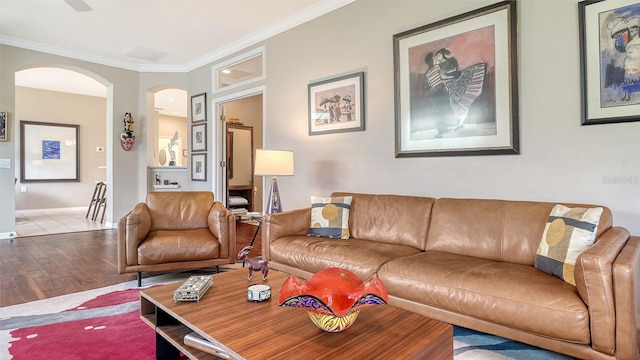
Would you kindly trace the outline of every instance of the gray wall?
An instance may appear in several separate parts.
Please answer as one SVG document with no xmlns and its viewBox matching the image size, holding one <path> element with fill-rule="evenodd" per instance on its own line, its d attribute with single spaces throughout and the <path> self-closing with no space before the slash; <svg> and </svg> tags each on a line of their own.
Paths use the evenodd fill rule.
<svg viewBox="0 0 640 360">
<path fill-rule="evenodd" d="M 519 28 L 519 58 L 521 155 L 460 157 L 394 158 L 394 92 L 392 35 L 491 4 L 487 1 L 358 1 L 266 41 L 267 57 L 265 147 L 293 149 L 295 153 L 295 176 L 278 178 L 285 209 L 309 206 L 309 195 L 327 195 L 333 191 L 347 191 L 450 197 L 492 198 L 604 204 L 613 210 L 614 222 L 640 235 L 640 122 L 587 126 L 580 126 L 580 84 L 577 1 L 548 1 L 527 0 L 518 2 Z M 310 82 L 356 71 L 365 71 L 366 103 L 366 131 L 312 136 L 307 135 L 307 86 Z"/>
<path fill-rule="evenodd" d="M 394 158 L 394 103 L 392 35 L 475 9 L 494 1 L 371 1 L 361 0 L 256 45 L 266 45 L 266 80 L 250 86 L 265 85 L 264 148 L 294 149 L 296 160 L 295 176 L 278 178 L 285 210 L 309 206 L 309 195 L 326 195 L 333 191 L 350 191 L 450 197 L 494 198 L 604 204 L 613 210 L 614 222 L 640 236 L 640 140 L 640 122 L 580 127 L 580 84 L 577 1 L 518 0 L 521 154 L 508 156 Z M 107 145 L 114 153 L 106 155 L 113 163 L 108 171 L 114 182 L 109 190 L 115 198 L 107 213 L 108 221 L 119 218 L 146 194 L 147 162 L 153 159 L 145 140 L 147 124 L 146 114 L 153 111 L 148 94 L 170 85 L 186 89 L 190 95 L 207 92 L 208 131 L 215 128 L 210 66 L 204 66 L 187 74 L 167 73 L 138 73 L 2 45 L 0 74 L 0 108 L 14 115 L 14 72 L 25 67 L 57 64 L 88 72 L 111 88 L 112 94 L 108 101 Z M 365 71 L 366 131 L 308 136 L 307 85 L 312 82 L 356 71 Z M 12 158 L 12 169 L 0 169 L 0 234 L 14 230 L 14 190 L 15 126 L 10 128 L 9 141 L 0 143 L 0 158 Z M 136 133 L 139 139 L 131 152 L 120 149 L 119 140 L 123 113 L 134 111 Z M 219 148 L 210 135 L 207 147 L 210 173 L 207 182 L 191 182 L 189 190 L 212 190 L 214 150 Z M 222 92 L 215 96 L 228 96 L 230 92 Z"/>
<path fill-rule="evenodd" d="M 76 207 L 85 207 L 89 205 L 94 191 L 96 182 L 106 180 L 106 168 L 99 168 L 106 165 L 106 152 L 97 152 L 96 147 L 106 148 L 106 98 L 50 91 L 23 87 L 16 87 L 16 109 L 14 126 L 18 127 L 21 120 L 79 125 L 80 182 L 34 182 L 20 183 L 20 148 L 16 148 L 16 171 L 15 175 L 18 180 L 16 187 L 16 210 Z M 21 186 L 26 187 L 27 192 L 21 192 Z M 19 127 L 15 135 L 19 136 Z"/>
</svg>

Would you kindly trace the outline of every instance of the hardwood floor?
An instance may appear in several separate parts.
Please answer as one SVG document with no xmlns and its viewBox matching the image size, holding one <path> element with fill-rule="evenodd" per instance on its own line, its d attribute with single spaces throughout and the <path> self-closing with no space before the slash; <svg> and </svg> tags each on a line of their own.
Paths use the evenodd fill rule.
<svg viewBox="0 0 640 360">
<path fill-rule="evenodd" d="M 117 250 L 117 229 L 101 230 L 16 238 L 0 240 L 0 307 L 13 305 L 116 284 L 137 279 L 135 273 L 118 275 L 116 254 Z M 256 226 L 237 222 L 237 241 L 236 246 L 238 250 L 249 244 L 256 230 Z M 261 234 L 258 232 L 251 255 L 258 256 L 261 252 Z M 143 273 L 143 277 L 148 277 L 156 274 Z"/>
</svg>

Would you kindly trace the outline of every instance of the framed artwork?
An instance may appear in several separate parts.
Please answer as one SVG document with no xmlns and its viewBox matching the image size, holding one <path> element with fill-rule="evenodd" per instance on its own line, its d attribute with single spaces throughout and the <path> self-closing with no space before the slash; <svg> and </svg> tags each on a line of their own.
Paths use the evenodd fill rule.
<svg viewBox="0 0 640 360">
<path fill-rule="evenodd" d="M 640 2 L 636 0 L 589 0 L 578 3 L 581 68 L 582 125 L 640 121 L 640 73 L 638 69 L 640 65 Z"/>
<path fill-rule="evenodd" d="M 308 85 L 309 126 L 309 135 L 313 135 L 353 131 L 361 131 L 365 129 L 364 124 L 364 71 L 352 74 L 346 75 L 327 80 L 312 83 Z"/>
<path fill-rule="evenodd" d="M 79 125 L 25 121 L 21 121 L 21 142 L 20 146 L 21 168 L 21 182 L 79 182 Z"/>
<path fill-rule="evenodd" d="M 191 128 L 191 152 L 207 151 L 207 123 L 192 125 Z"/>
<path fill-rule="evenodd" d="M 192 123 L 202 122 L 207 120 L 206 97 L 206 92 L 201 94 L 192 96 L 191 99 L 191 113 Z"/>
<path fill-rule="evenodd" d="M 8 113 L 5 111 L 0 111 L 0 141 L 7 141 L 8 137 Z"/>
<path fill-rule="evenodd" d="M 191 180 L 196 181 L 207 181 L 207 176 L 206 163 L 207 153 L 203 153 L 199 154 L 191 154 Z"/>
<path fill-rule="evenodd" d="M 484 155 L 519 154 L 519 124 L 517 66 L 517 28 L 516 1 L 504 1 L 483 8 L 397 34 L 393 36 L 395 83 L 395 111 L 396 157 Z"/>
</svg>

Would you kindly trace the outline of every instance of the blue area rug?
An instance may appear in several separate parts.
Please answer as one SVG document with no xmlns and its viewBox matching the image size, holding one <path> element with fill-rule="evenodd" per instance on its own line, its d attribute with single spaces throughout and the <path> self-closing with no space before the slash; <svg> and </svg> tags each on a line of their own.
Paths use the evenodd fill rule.
<svg viewBox="0 0 640 360">
<path fill-rule="evenodd" d="M 455 360 L 472 360 L 506 359 L 529 360 L 564 360 L 573 359 L 572 357 L 541 349 L 536 347 L 500 337 L 479 332 L 455 326 L 454 329 L 454 356 Z"/>
</svg>

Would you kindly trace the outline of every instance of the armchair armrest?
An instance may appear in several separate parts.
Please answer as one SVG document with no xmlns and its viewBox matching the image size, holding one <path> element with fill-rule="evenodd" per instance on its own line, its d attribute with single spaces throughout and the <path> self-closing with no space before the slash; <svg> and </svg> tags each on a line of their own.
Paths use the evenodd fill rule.
<svg viewBox="0 0 640 360">
<path fill-rule="evenodd" d="M 236 227 L 234 215 L 220 202 L 216 201 L 211 208 L 208 215 L 208 224 L 209 230 L 218 240 L 220 247 L 220 258 L 230 258 L 235 259 L 236 245 Z"/>
<path fill-rule="evenodd" d="M 578 292 L 587 305 L 589 310 L 592 346 L 595 350 L 609 354 L 614 354 L 616 350 L 616 324 L 615 320 L 616 312 L 616 290 L 613 278 L 613 264 L 620 253 L 627 243 L 630 235 L 627 229 L 620 227 L 613 227 L 605 232 L 596 240 L 595 244 L 581 254 L 576 261 L 575 272 L 575 279 Z"/>
<path fill-rule="evenodd" d="M 269 250 L 269 246 L 272 241 L 287 236 L 302 236 L 307 234 L 309 229 L 311 218 L 311 208 L 304 208 L 277 213 L 265 215 L 262 226 L 262 254 L 266 259 L 270 260 Z"/>
<path fill-rule="evenodd" d="M 145 203 L 138 203 L 131 211 L 119 220 L 118 229 L 118 269 L 120 273 L 124 272 L 126 266 L 137 265 L 137 249 L 139 244 L 142 239 L 146 238 L 151 228 L 151 218 L 149 210 Z"/>
</svg>

